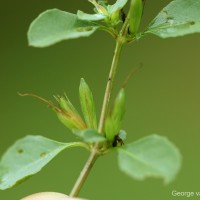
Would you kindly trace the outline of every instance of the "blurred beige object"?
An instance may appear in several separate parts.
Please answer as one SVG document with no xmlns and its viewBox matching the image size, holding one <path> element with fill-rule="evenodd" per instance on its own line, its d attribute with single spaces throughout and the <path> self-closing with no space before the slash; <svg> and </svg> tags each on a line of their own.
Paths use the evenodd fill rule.
<svg viewBox="0 0 200 200">
<path fill-rule="evenodd" d="M 53 192 L 43 192 L 41 193 L 37 193 L 26 197 L 21 199 L 22 200 L 82 200 L 84 199 L 74 198 L 70 197 L 64 194 Z"/>
</svg>

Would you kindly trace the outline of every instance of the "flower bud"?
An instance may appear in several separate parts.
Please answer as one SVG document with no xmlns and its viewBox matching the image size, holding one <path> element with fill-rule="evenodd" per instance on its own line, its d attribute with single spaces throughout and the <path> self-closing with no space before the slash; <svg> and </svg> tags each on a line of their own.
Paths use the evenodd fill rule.
<svg viewBox="0 0 200 200">
<path fill-rule="evenodd" d="M 57 112 L 58 119 L 68 128 L 72 130 L 82 130 L 86 128 L 85 124 L 84 123 L 81 118 L 80 119 L 77 115 L 71 114 L 71 115 L 68 113 L 64 111 L 60 111 L 62 112 Z"/>
<path fill-rule="evenodd" d="M 70 129 L 75 129 L 82 130 L 86 128 L 86 126 L 79 114 L 78 112 L 72 104 L 67 97 L 67 96 L 63 97 L 56 97 L 56 101 L 57 100 L 59 104 L 61 109 L 57 110 L 56 111 L 57 115 L 59 119 L 64 125 Z"/>
<path fill-rule="evenodd" d="M 118 10 L 116 11 L 112 14 L 111 15 L 111 24 L 115 26 L 116 25 L 120 22 L 120 12 L 122 11 Z"/>
<path fill-rule="evenodd" d="M 77 111 L 66 95 L 64 96 L 66 97 L 61 96 L 60 98 L 59 96 L 59 100 L 57 97 L 60 106 L 63 110 L 69 113 L 76 113 L 74 114 L 79 115 L 78 111 Z"/>
<path fill-rule="evenodd" d="M 119 91 L 119 92 L 115 100 L 112 112 L 112 116 L 111 116 L 112 118 L 119 127 L 122 120 L 125 113 L 125 92 L 123 88 Z"/>
<path fill-rule="evenodd" d="M 95 6 L 97 13 L 103 14 L 104 15 L 108 15 L 108 11 L 107 10 L 104 6 L 99 4 L 99 3 L 96 2 L 96 0 L 87 0 L 90 2 Z"/>
<path fill-rule="evenodd" d="M 80 82 L 79 93 L 81 106 L 85 121 L 88 128 L 91 128 L 97 130 L 97 123 L 95 107 L 92 93 L 89 87 L 83 78 L 82 78 Z"/>
<path fill-rule="evenodd" d="M 125 112 L 125 93 L 124 89 L 121 89 L 118 94 L 115 100 L 113 108 L 111 113 L 109 117 L 108 116 L 105 122 L 105 131 L 106 137 L 109 141 L 113 141 L 116 135 L 118 135 L 121 127 L 121 123 Z"/>
<path fill-rule="evenodd" d="M 130 8 L 129 13 L 130 13 L 129 30 L 130 33 L 133 34 L 137 33 L 137 32 L 139 28 L 142 15 L 143 9 L 143 5 L 142 0 L 131 0 Z"/>
<path fill-rule="evenodd" d="M 108 141 L 113 141 L 116 134 L 116 128 L 112 118 L 111 117 L 107 117 L 106 121 L 105 122 L 105 134 Z"/>
</svg>

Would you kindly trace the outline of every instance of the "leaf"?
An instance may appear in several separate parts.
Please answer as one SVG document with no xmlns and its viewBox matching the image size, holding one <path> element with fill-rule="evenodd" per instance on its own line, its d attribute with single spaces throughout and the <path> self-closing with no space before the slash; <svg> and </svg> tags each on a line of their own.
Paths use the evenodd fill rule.
<svg viewBox="0 0 200 200">
<path fill-rule="evenodd" d="M 29 45 L 36 47 L 46 47 L 54 44 L 63 40 L 71 39 L 90 36 L 92 34 L 97 30 L 98 26 L 93 23 L 87 21 L 79 20 L 77 16 L 73 14 L 63 11 L 56 9 L 52 9 L 44 12 L 37 17 L 32 23 L 28 31 L 28 37 Z"/>
<path fill-rule="evenodd" d="M 67 143 L 62 143 L 40 136 L 27 136 L 15 142 L 5 153 L 2 158 L 0 162 L 0 190 L 4 190 L 13 186 L 20 182 L 24 181 L 27 178 L 38 172 L 56 156 L 62 151 L 67 148 L 81 146 L 81 142 Z"/>
<path fill-rule="evenodd" d="M 86 129 L 82 131 L 78 130 L 74 130 L 73 133 L 79 137 L 81 137 L 84 141 L 89 143 L 100 142 L 106 141 L 106 138 L 98 133 L 96 130 L 92 129 Z"/>
<path fill-rule="evenodd" d="M 129 0 L 117 0 L 115 4 L 111 5 L 108 6 L 109 13 L 112 14 L 119 10 L 120 10 L 125 6 L 128 1 Z"/>
<path fill-rule="evenodd" d="M 106 16 L 102 14 L 88 14 L 83 12 L 79 10 L 77 13 L 77 17 L 81 20 L 93 21 L 97 21 L 102 20 L 106 18 Z"/>
<path fill-rule="evenodd" d="M 180 168 L 181 164 L 181 156 L 176 146 L 171 143 L 167 138 L 161 136 L 155 135 L 151 135 L 137 141 L 133 143 L 126 145 L 123 147 L 119 148 L 119 165 L 120 169 L 128 175 L 138 180 L 142 180 L 148 177 L 160 177 L 164 179 L 165 183 L 171 182 L 175 177 Z"/>
<path fill-rule="evenodd" d="M 182 36 L 188 34 L 200 32 L 200 0 L 175 0 L 168 4 L 157 16 L 151 23 L 145 32 L 146 33 L 151 33 L 163 38 Z"/>
</svg>

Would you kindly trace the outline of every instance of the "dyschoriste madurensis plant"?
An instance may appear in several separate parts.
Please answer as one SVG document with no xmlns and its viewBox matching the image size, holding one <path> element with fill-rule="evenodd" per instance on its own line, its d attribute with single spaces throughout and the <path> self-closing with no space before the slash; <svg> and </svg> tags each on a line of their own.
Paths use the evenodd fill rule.
<svg viewBox="0 0 200 200">
<path fill-rule="evenodd" d="M 120 88 L 118 93 L 113 102 L 110 102 L 110 99 L 121 53 L 123 47 L 141 39 L 146 36 L 152 34 L 162 38 L 170 38 L 200 32 L 200 0 L 174 0 L 161 10 L 158 14 L 149 24 L 144 30 L 139 29 L 144 10 L 145 0 L 117 0 L 112 6 L 109 0 L 87 0 L 93 5 L 94 14 L 89 14 L 79 10 L 74 14 L 56 9 L 52 9 L 45 11 L 38 16 L 31 24 L 28 31 L 28 41 L 30 46 L 40 48 L 48 47 L 64 40 L 88 37 L 97 31 L 106 31 L 116 43 L 109 75 L 108 76 L 102 107 L 99 119 L 95 108 L 95 104 L 92 92 L 89 86 L 85 80 L 81 77 L 79 91 L 80 103 L 82 110 L 82 114 L 79 113 L 75 107 L 70 101 L 69 97 L 65 95 L 55 96 L 55 104 L 47 100 L 34 94 L 18 94 L 22 96 L 31 96 L 39 99 L 49 105 L 55 113 L 60 121 L 64 125 L 75 135 L 79 138 L 78 141 L 67 143 L 55 141 L 42 136 L 29 135 L 15 142 L 3 155 L 0 162 L 0 189 L 4 190 L 12 187 L 38 172 L 56 156 L 60 153 L 69 148 L 76 147 L 82 147 L 88 151 L 90 155 L 81 173 L 73 187 L 69 196 L 73 198 L 77 197 L 96 160 L 100 157 L 114 151 L 118 151 L 118 161 L 119 169 L 131 177 L 138 180 L 143 180 L 148 177 L 162 178 L 166 184 L 172 182 L 175 178 L 181 166 L 181 156 L 177 147 L 165 137 L 154 134 L 140 139 L 129 144 L 124 142 L 127 136 L 126 131 L 121 129 L 126 109 L 126 98 L 128 98 L 124 87 Z"/>
</svg>

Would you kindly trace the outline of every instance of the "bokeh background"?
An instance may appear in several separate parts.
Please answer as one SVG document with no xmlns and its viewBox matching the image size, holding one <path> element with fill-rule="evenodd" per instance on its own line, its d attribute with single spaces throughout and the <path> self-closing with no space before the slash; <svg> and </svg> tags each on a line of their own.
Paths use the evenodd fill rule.
<svg viewBox="0 0 200 200">
<path fill-rule="evenodd" d="M 200 161 L 199 157 L 200 147 L 200 61 L 200 35 L 194 34 L 184 37 L 163 40 L 150 35 L 137 42 L 124 48 L 121 59 L 113 95 L 115 95 L 126 76 L 133 67 L 137 67 L 142 63 L 143 67 L 126 86 L 127 100 L 127 110 L 125 120 L 123 125 L 128 133 L 127 143 L 153 133 L 160 134 L 166 136 L 178 146 L 183 156 L 183 163 L 182 168 L 176 179 L 172 184 L 165 186 L 161 180 L 149 179 L 142 182 L 133 180 L 119 171 L 117 164 L 117 155 L 113 153 L 98 160 L 79 196 L 94 200 L 108 200 L 112 199 L 119 200 L 123 199 L 130 200 L 134 199 L 143 200 L 153 199 L 157 200 L 186 199 L 182 197 L 174 197 L 170 194 L 173 190 L 182 191 L 199 191 L 200 179 Z M 62 94 L 66 92 L 74 104 L 80 109 L 78 97 L 78 89 L 80 78 L 84 77 L 91 87 L 95 98 L 98 114 L 100 112 L 104 90 L 115 44 L 109 35 L 103 32 L 98 32 L 88 38 L 66 41 L 45 49 L 38 49 L 32 48 L 27 45 L 26 33 L 30 23 L 38 14 L 47 9 L 56 8 L 75 13 L 78 9 L 91 12 L 92 6 L 85 0 L 62 0 L 58 1 L 50 0 L 34 0 L 30 1 L 24 0 L 15 1 L 7 0 L 1 1 L 0 12 L 0 96 L 0 151 L 1 155 L 14 141 L 28 134 L 39 134 L 60 141 L 72 141 L 76 138 L 58 121 L 54 113 L 43 103 L 33 98 L 17 96 L 17 92 L 28 92 L 37 94 L 51 100 L 53 94 Z M 0 200 L 17 200 L 29 194 L 42 191 L 55 191 L 65 193 L 69 193 L 89 154 L 81 149 L 70 149 L 61 154 L 39 173 L 17 187 L 4 191 L 0 191 Z M 143 25 L 144 27 L 170 0 L 156 1 L 147 0 L 146 4 Z"/>
</svg>

